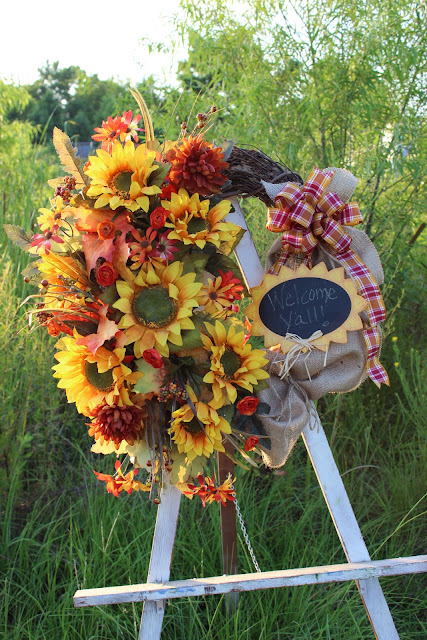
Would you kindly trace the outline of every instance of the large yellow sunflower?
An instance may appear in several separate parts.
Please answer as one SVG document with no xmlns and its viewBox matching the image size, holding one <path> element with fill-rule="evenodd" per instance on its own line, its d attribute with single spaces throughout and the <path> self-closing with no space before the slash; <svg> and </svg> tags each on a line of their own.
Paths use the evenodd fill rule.
<svg viewBox="0 0 427 640">
<path fill-rule="evenodd" d="M 54 357 L 60 362 L 52 368 L 55 370 L 54 377 L 59 378 L 58 387 L 66 390 L 68 402 L 75 402 L 78 411 L 84 415 L 90 416 L 92 411 L 100 404 L 117 405 L 132 405 L 125 383 L 134 384 L 143 374 L 133 371 L 123 364 L 125 349 L 116 349 L 112 351 L 100 346 L 94 355 L 83 345 L 77 345 L 76 339 L 80 337 L 76 330 L 73 337 L 67 335 L 56 344 L 61 349 Z"/>
<path fill-rule="evenodd" d="M 102 208 L 107 206 L 114 210 L 122 205 L 131 211 L 135 211 L 141 208 L 147 212 L 149 207 L 149 195 L 153 195 L 161 191 L 160 187 L 154 182 L 151 174 L 159 169 L 161 163 L 155 164 L 156 152 L 148 150 L 144 144 L 136 148 L 132 141 L 126 142 L 124 146 L 116 141 L 113 145 L 111 154 L 101 149 L 97 150 L 97 157 L 90 157 L 90 165 L 85 172 L 91 179 L 91 183 L 87 193 L 88 197 L 97 198 L 94 208 Z"/>
<path fill-rule="evenodd" d="M 185 404 L 172 414 L 173 419 L 169 431 L 172 437 L 172 440 L 176 443 L 179 453 L 186 453 L 189 461 L 193 461 L 198 456 L 204 456 L 208 457 L 215 451 L 225 451 L 222 442 L 222 433 L 231 433 L 231 425 L 213 409 L 210 405 L 203 402 L 198 402 L 193 394 L 194 398 L 193 401 L 197 414 L 197 418 L 194 414 L 192 409 L 189 404 Z"/>
<path fill-rule="evenodd" d="M 194 329 L 194 324 L 190 318 L 193 308 L 199 306 L 196 298 L 203 283 L 195 282 L 196 273 L 190 273 L 182 276 L 183 266 L 182 262 L 176 261 L 166 267 L 148 264 L 146 272 L 143 268 L 133 280 L 116 280 L 116 285 L 120 298 L 113 306 L 124 313 L 119 323 L 119 328 L 124 330 L 127 338 L 127 344 L 134 343 L 134 352 L 136 357 L 141 358 L 144 350 L 155 347 L 160 354 L 167 357 L 169 353 L 167 342 L 182 346 L 181 330 Z"/>
<path fill-rule="evenodd" d="M 262 367 L 266 365 L 268 361 L 263 350 L 253 349 L 251 345 L 245 341 L 244 330 L 236 332 L 234 324 L 227 330 L 223 323 L 216 321 L 215 325 L 205 322 L 205 326 L 211 337 L 201 334 L 204 348 L 210 352 L 211 369 L 204 377 L 204 382 L 211 384 L 214 397 L 210 404 L 216 409 L 230 402 L 234 403 L 237 398 L 236 386 L 239 386 L 251 392 L 258 381 L 266 379 L 270 376 Z"/>
<path fill-rule="evenodd" d="M 180 189 L 178 194 L 172 193 L 170 202 L 162 199 L 162 205 L 169 213 L 168 220 L 164 225 L 172 229 L 167 238 L 181 241 L 186 245 L 195 245 L 202 250 L 208 242 L 219 248 L 221 242 L 228 242 L 233 241 L 240 229 L 237 225 L 223 221 L 231 209 L 231 202 L 226 200 L 222 201 L 209 210 L 210 200 L 200 200 L 197 192 L 190 197 L 185 189 Z"/>
</svg>

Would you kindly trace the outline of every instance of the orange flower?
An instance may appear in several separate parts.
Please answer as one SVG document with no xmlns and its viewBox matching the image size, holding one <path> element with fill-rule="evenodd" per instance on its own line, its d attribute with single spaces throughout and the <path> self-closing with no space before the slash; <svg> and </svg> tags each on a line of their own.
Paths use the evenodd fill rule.
<svg viewBox="0 0 427 640">
<path fill-rule="evenodd" d="M 205 141 L 200 134 L 194 138 L 190 135 L 188 139 L 182 139 L 178 145 L 169 150 L 166 155 L 168 160 L 172 165 L 168 176 L 171 182 L 179 188 L 183 187 L 188 191 L 206 196 L 211 194 L 220 192 L 222 186 L 229 179 L 220 172 L 226 170 L 230 164 L 223 161 L 224 155 L 220 147 L 215 148 L 209 143 Z"/>
<path fill-rule="evenodd" d="M 107 483 L 106 487 L 108 493 L 112 493 L 116 498 L 123 490 L 130 494 L 131 494 L 133 490 L 138 491 L 140 490 L 145 491 L 150 491 L 150 487 L 134 479 L 134 476 L 138 473 L 138 469 L 133 469 L 129 472 L 125 476 L 121 470 L 121 464 L 118 459 L 115 464 L 116 472 L 116 477 L 94 471 L 95 474 L 98 480 L 104 481 Z"/>
<path fill-rule="evenodd" d="M 235 478 L 231 481 L 231 476 L 225 480 L 225 482 L 216 487 L 215 484 L 215 477 L 210 478 L 209 476 L 204 477 L 200 474 L 197 479 L 199 483 L 199 487 L 193 484 L 187 484 L 185 489 L 183 491 L 184 494 L 191 499 L 196 494 L 202 501 L 204 507 L 214 501 L 220 502 L 224 505 L 226 505 L 227 500 L 234 502 L 235 500 L 235 493 L 233 485 Z"/>
<path fill-rule="evenodd" d="M 115 234 L 115 228 L 116 230 L 115 224 L 108 219 L 105 219 L 97 225 L 97 231 L 98 235 L 101 240 L 105 240 L 114 238 Z"/>
<path fill-rule="evenodd" d="M 102 122 L 102 127 L 96 127 L 94 131 L 99 132 L 91 137 L 96 141 L 102 141 L 102 148 L 108 152 L 111 152 L 113 140 L 119 138 L 121 134 L 126 132 L 128 129 L 128 124 L 124 122 L 121 116 L 117 116 L 113 118 L 110 115 L 107 120 Z"/>
</svg>

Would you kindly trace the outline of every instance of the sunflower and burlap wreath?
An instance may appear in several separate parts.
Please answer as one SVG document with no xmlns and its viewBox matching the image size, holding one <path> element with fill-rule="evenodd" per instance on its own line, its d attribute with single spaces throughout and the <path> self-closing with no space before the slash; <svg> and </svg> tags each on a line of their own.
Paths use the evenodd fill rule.
<svg viewBox="0 0 427 640">
<path fill-rule="evenodd" d="M 87 421 L 94 453 L 116 456 L 115 473 L 94 472 L 113 496 L 142 490 L 158 503 L 165 478 L 191 499 L 196 495 L 206 504 L 236 500 L 231 476 L 218 485 L 217 452 L 225 453 L 226 442 L 250 465 L 258 464 L 247 452 L 258 451 L 269 468 L 283 465 L 303 428 L 311 422 L 312 403 L 327 393 L 343 393 L 356 388 L 368 376 L 379 386 L 389 380 L 378 359 L 381 343 L 380 325 L 386 313 L 378 286 L 384 279 L 378 254 L 365 234 L 353 228 L 363 220 L 357 204 L 349 202 L 357 182 L 351 173 L 338 169 L 313 170 L 305 184 L 299 175 L 256 150 L 242 149 L 225 140 L 220 147 L 204 139 L 217 108 L 198 114 L 192 133 L 183 122 L 178 140 L 157 141 L 147 106 L 137 90 L 132 90 L 144 122 L 144 142 L 139 138 L 141 115 L 133 117 L 131 111 L 104 120 L 93 137 L 102 146 L 82 164 L 68 136 L 56 128 L 52 139 L 66 174 L 48 182 L 54 190 L 50 208 L 39 209 L 39 232 L 32 235 L 13 225 L 5 225 L 7 235 L 34 258 L 23 273 L 25 281 L 38 287 L 36 306 L 28 314 L 58 340 L 54 378 Z M 255 286 L 249 292 L 231 253 L 237 251 L 245 230 L 231 221 L 233 197 L 256 197 L 268 206 L 267 229 L 280 235 L 271 247 L 266 261 L 267 282 L 279 281 L 288 273 L 322 274 L 350 293 L 351 313 L 338 334 L 320 332 L 326 344 L 320 344 L 315 330 L 311 337 L 291 333 L 278 340 L 281 350 L 264 334 L 265 349 L 255 348 L 237 314 L 242 296 L 253 297 L 245 312 L 251 321 L 261 295 Z M 258 321 L 252 322 L 252 335 L 264 335 Z M 335 324 L 342 314 L 336 305 L 333 310 Z"/>
</svg>

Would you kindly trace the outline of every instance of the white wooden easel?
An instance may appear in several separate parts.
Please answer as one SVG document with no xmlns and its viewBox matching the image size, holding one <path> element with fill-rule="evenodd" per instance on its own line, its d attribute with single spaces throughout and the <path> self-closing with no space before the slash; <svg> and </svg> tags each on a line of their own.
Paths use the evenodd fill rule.
<svg viewBox="0 0 427 640">
<path fill-rule="evenodd" d="M 169 582 L 170 569 L 181 496 L 180 490 L 166 481 L 161 493 L 161 501 L 158 510 L 147 583 L 135 585 L 80 590 L 75 593 L 74 606 L 79 607 L 144 601 L 139 640 L 160 640 L 166 599 L 219 594 L 332 582 L 355 580 L 377 640 L 400 640 L 379 582 L 379 577 L 427 572 L 427 555 L 376 561 L 371 561 L 369 554 L 318 415 L 314 430 L 307 425 L 303 431 L 303 439 L 347 559 L 349 563 L 343 564 L 206 578 Z M 246 232 L 236 250 L 236 256 L 249 288 L 262 283 L 264 271 L 249 231 Z M 247 225 L 238 203 L 234 201 L 235 212 L 228 216 L 228 220 L 246 229 Z"/>
</svg>

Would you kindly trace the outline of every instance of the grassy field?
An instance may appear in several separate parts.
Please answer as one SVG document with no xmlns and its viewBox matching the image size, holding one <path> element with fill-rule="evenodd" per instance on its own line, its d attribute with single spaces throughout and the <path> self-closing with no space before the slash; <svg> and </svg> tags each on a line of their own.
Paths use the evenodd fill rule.
<svg viewBox="0 0 427 640">
<path fill-rule="evenodd" d="M 8 640 L 131 640 L 137 638 L 141 607 L 131 605 L 75 610 L 71 599 L 76 589 L 142 582 L 146 579 L 156 511 L 139 493 L 114 499 L 97 483 L 91 469 L 107 470 L 109 463 L 90 453 L 90 440 L 83 420 L 56 387 L 51 374 L 54 340 L 43 332 L 28 333 L 25 315 L 18 305 L 27 291 L 18 275 L 23 265 L 23 255 L 6 243 L 2 234 L 0 294 L 0 372 L 0 408 L 1 598 L 0 636 Z M 425 418 L 427 406 L 425 391 L 425 342 L 418 326 L 423 322 L 421 265 L 414 254 L 409 258 L 390 254 L 385 242 L 382 254 L 387 268 L 387 302 L 391 313 L 382 360 L 391 375 L 391 388 L 378 390 L 370 381 L 351 394 L 323 398 L 317 406 L 371 556 L 375 559 L 421 554 L 425 528 Z M 241 594 L 236 613 L 226 616 L 221 597 L 173 600 L 167 607 L 163 637 L 169 640 L 372 640 L 373 634 L 355 585 L 348 583 Z M 238 470 L 237 493 L 253 546 L 262 570 L 345 562 L 345 558 L 301 440 L 280 475 L 266 469 L 256 474 Z M 217 575 L 222 572 L 218 508 L 183 499 L 171 574 L 172 579 Z M 421 574 L 381 580 L 401 640 L 420 640 L 426 637 L 426 580 Z M 30 228 L 36 208 L 45 204 L 42 184 L 50 170 L 40 161 L 38 173 L 30 190 L 21 182 L 5 195 L 4 220 Z M 255 206 L 248 218 L 261 253 L 269 246 L 261 210 Z M 239 535 L 239 572 L 254 570 L 242 539 Z"/>
</svg>

